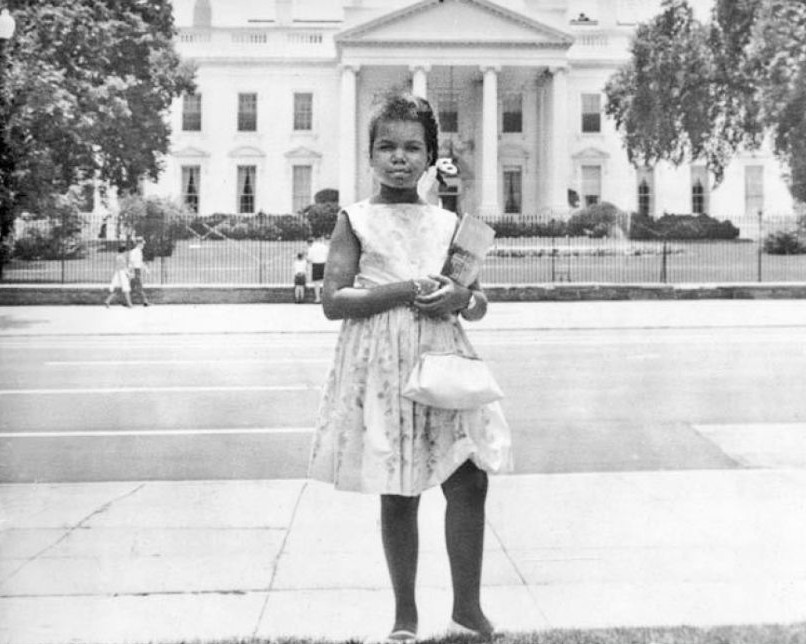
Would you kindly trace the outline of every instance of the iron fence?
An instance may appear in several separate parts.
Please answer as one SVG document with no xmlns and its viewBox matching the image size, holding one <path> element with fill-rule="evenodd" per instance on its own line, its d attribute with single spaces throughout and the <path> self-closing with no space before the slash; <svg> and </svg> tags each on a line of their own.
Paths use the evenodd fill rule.
<svg viewBox="0 0 806 644">
<path fill-rule="evenodd" d="M 671 283 L 806 282 L 806 254 L 773 254 L 765 250 L 765 240 L 773 233 L 796 230 L 795 218 L 765 218 L 745 226 L 739 239 L 714 241 L 630 240 L 621 235 L 601 238 L 581 237 L 499 237 L 485 263 L 482 279 L 486 284 L 597 283 Z M 278 241 L 274 239 L 236 239 L 226 234 L 194 235 L 179 227 L 168 227 L 172 232 L 169 239 L 160 239 L 160 244 L 172 248 L 169 255 L 160 256 L 147 263 L 146 284 L 176 285 L 193 284 L 205 285 L 228 284 L 289 285 L 293 284 L 293 263 L 298 253 L 307 251 L 306 240 Z M 4 268 L 2 279 L 7 283 L 70 283 L 100 284 L 108 282 L 113 272 L 115 252 L 120 240 L 101 239 L 88 234 L 82 238 L 62 244 L 63 252 L 47 257 L 13 257 Z M 253 229 L 249 234 L 261 235 Z"/>
</svg>

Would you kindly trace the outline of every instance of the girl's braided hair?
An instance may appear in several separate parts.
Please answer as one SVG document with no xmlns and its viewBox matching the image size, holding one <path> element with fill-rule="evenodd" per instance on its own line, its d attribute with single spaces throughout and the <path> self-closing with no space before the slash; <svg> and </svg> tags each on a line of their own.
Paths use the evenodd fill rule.
<svg viewBox="0 0 806 644">
<path fill-rule="evenodd" d="M 436 118 L 430 103 L 425 99 L 409 93 L 392 93 L 387 95 L 374 111 L 369 123 L 369 150 L 371 156 L 373 148 L 378 124 L 382 121 L 408 121 L 421 123 L 424 129 L 425 140 L 428 156 L 428 165 L 432 166 L 436 162 L 438 151 L 438 127 Z"/>
</svg>

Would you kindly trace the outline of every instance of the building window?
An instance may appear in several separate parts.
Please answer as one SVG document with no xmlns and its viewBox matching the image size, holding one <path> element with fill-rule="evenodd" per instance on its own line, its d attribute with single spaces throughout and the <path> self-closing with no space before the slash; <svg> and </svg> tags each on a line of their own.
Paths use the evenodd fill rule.
<svg viewBox="0 0 806 644">
<path fill-rule="evenodd" d="M 745 214 L 756 216 L 759 211 L 763 211 L 764 205 L 764 184 L 763 175 L 764 167 L 760 165 L 745 166 Z"/>
<path fill-rule="evenodd" d="M 636 180 L 637 178 L 637 194 L 638 214 L 648 217 L 652 217 L 654 213 L 654 171 L 650 168 L 641 168 L 637 170 Z"/>
<path fill-rule="evenodd" d="M 238 166 L 237 172 L 238 198 L 238 212 L 242 214 L 249 214 L 255 212 L 255 188 L 256 166 Z"/>
<path fill-rule="evenodd" d="M 456 94 L 451 92 L 444 92 L 438 95 L 438 117 L 440 130 L 444 133 L 458 133 L 458 99 Z"/>
<path fill-rule="evenodd" d="M 181 187 L 182 201 L 189 211 L 195 213 L 199 213 L 199 200 L 200 166 L 195 165 L 191 166 L 182 166 L 181 171 Z"/>
<path fill-rule="evenodd" d="M 312 167 L 309 165 L 294 165 L 292 171 L 292 212 L 298 213 L 306 207 L 311 204 L 312 180 Z"/>
<path fill-rule="evenodd" d="M 82 212 L 90 213 L 94 211 L 95 207 L 95 185 L 92 183 L 87 183 L 81 186 L 79 206 L 79 210 Z"/>
<path fill-rule="evenodd" d="M 257 93 L 240 93 L 238 96 L 238 131 L 257 131 Z"/>
<path fill-rule="evenodd" d="M 507 214 L 517 214 L 521 213 L 522 203 L 522 169 L 518 167 L 516 168 L 504 168 L 503 180 L 504 194 L 504 212 Z"/>
<path fill-rule="evenodd" d="M 312 130 L 312 101 L 313 97 L 312 93 L 294 93 L 294 114 L 293 129 L 296 131 L 308 131 Z"/>
<path fill-rule="evenodd" d="M 503 114 L 502 131 L 505 133 L 522 133 L 522 93 L 511 93 L 505 95 L 503 101 Z"/>
<path fill-rule="evenodd" d="M 708 209 L 708 180 L 707 169 L 702 166 L 691 166 L 691 201 L 693 214 L 706 214 Z"/>
<path fill-rule="evenodd" d="M 582 94 L 582 120 L 581 125 L 583 133 L 601 133 L 601 98 L 599 94 Z"/>
<path fill-rule="evenodd" d="M 582 195 L 585 207 L 596 204 L 601 201 L 601 166 L 597 165 L 583 165 L 581 169 L 582 177 Z"/>
<path fill-rule="evenodd" d="M 201 94 L 191 94 L 183 96 L 182 127 L 183 131 L 201 131 Z"/>
</svg>

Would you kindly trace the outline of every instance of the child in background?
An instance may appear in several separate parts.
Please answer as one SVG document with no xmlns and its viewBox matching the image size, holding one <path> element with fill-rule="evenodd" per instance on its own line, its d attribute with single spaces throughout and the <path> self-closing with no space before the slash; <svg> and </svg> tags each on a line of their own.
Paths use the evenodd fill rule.
<svg viewBox="0 0 806 644">
<path fill-rule="evenodd" d="M 396 644 L 413 642 L 417 638 L 418 616 L 415 595 L 418 543 L 417 512 L 421 492 L 439 484 L 446 499 L 445 531 L 454 595 L 450 630 L 489 638 L 495 630 L 480 606 L 480 591 L 488 472 L 505 471 L 511 467 L 509 431 L 505 421 L 493 422 L 493 411 L 487 407 L 470 410 L 449 410 L 424 406 L 402 397 L 401 392 L 421 352 L 426 350 L 475 355 L 457 316 L 476 321 L 485 315 L 488 303 L 477 281 L 468 289 L 440 274 L 457 224 L 456 214 L 425 202 L 418 194 L 418 180 L 435 161 L 437 152 L 437 121 L 427 100 L 404 94 L 389 97 L 369 122 L 370 164 L 379 184 L 379 192 L 367 200 L 348 206 L 340 213 L 331 240 L 324 279 L 323 308 L 328 319 L 343 319 L 333 365 L 325 385 L 316 427 L 309 472 L 312 477 L 336 484 L 336 488 L 380 495 L 382 541 L 395 597 L 395 619 L 387 641 Z"/>
<path fill-rule="evenodd" d="M 304 302 L 305 296 L 307 265 L 304 253 L 300 252 L 299 251 L 293 264 L 294 280 L 294 301 L 298 304 Z"/>
<path fill-rule="evenodd" d="M 126 307 L 131 308 L 132 304 L 130 296 L 130 284 L 129 261 L 127 249 L 126 245 L 122 244 L 118 246 L 118 253 L 115 258 L 115 264 L 113 273 L 109 288 L 109 294 L 104 303 L 108 309 L 115 295 L 117 290 L 120 290 L 124 298 Z"/>
</svg>

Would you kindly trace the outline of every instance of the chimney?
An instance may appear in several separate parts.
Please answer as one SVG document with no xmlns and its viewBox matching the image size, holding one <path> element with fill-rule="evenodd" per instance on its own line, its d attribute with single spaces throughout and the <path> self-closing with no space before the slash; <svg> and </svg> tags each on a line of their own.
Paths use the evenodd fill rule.
<svg viewBox="0 0 806 644">
<path fill-rule="evenodd" d="M 291 25 L 293 18 L 293 0 L 275 0 L 275 11 L 277 23 L 282 26 L 286 26 Z"/>
<path fill-rule="evenodd" d="M 211 26 L 211 8 L 209 0 L 196 0 L 194 7 L 193 18 L 193 28 L 205 28 L 209 29 Z"/>
</svg>

